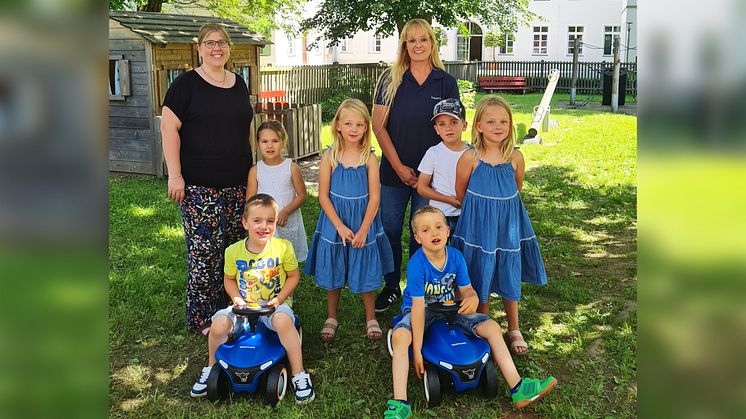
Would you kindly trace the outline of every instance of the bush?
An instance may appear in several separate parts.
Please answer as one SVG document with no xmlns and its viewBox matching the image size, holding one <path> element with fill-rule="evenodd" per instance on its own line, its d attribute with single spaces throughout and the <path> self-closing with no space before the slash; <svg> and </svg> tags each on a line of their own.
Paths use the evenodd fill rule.
<svg viewBox="0 0 746 419">
<path fill-rule="evenodd" d="M 330 89 L 325 100 L 321 102 L 322 112 L 322 119 L 326 122 L 331 121 L 335 114 L 340 104 L 347 98 L 361 98 L 370 87 L 372 82 L 369 77 L 362 75 L 356 75 L 342 74 L 338 72 L 332 78 L 334 88 Z"/>
<path fill-rule="evenodd" d="M 459 79 L 457 82 L 459 90 L 461 101 L 466 108 L 473 108 L 475 104 L 476 90 L 474 87 L 474 83 L 466 80 Z"/>
</svg>

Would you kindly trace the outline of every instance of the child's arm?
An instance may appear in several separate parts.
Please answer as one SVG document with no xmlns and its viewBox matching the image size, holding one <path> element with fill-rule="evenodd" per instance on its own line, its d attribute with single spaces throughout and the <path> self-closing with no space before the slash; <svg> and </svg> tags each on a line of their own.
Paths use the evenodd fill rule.
<svg viewBox="0 0 746 419">
<path fill-rule="evenodd" d="M 307 198 L 307 194 L 303 177 L 300 169 L 297 164 L 291 162 L 291 176 L 294 189 L 296 194 L 293 200 L 290 201 L 287 206 L 286 206 L 279 211 L 278 216 L 277 224 L 284 227 L 287 223 L 287 219 L 289 215 L 301 207 Z"/>
<path fill-rule="evenodd" d="M 525 161 L 522 153 L 518 150 L 514 148 L 511 158 L 514 169 L 516 176 L 516 180 L 518 191 L 522 191 L 523 182 L 525 173 Z"/>
<path fill-rule="evenodd" d="M 457 166 L 455 190 L 456 190 L 456 198 L 459 203 L 463 203 L 463 201 L 471 174 L 472 173 L 477 161 L 475 151 L 471 150 L 466 150 L 461 156 L 458 161 Z"/>
<path fill-rule="evenodd" d="M 331 173 L 332 169 L 327 153 L 322 159 L 320 164 L 319 181 L 319 203 L 322 209 L 334 226 L 341 238 L 344 246 L 346 241 L 353 242 L 354 234 L 342 221 L 339 217 L 329 197 Z"/>
<path fill-rule="evenodd" d="M 413 355 L 413 366 L 418 377 L 421 377 L 425 372 L 422 354 L 422 347 L 424 331 L 425 311 L 424 297 L 412 298 L 411 316 Z"/>
<path fill-rule="evenodd" d="M 257 171 L 257 166 L 253 165 L 250 169 L 248 175 L 246 189 L 246 195 L 245 200 L 247 200 L 256 194 L 258 190 Z"/>
<path fill-rule="evenodd" d="M 231 298 L 233 305 L 237 306 L 246 304 L 245 300 L 240 296 L 240 294 L 235 276 L 224 274 L 224 287 L 227 293 Z"/>
<path fill-rule="evenodd" d="M 378 210 L 380 201 L 380 186 L 378 160 L 371 151 L 367 164 L 368 168 L 368 201 L 364 217 L 359 229 L 355 234 L 351 243 L 354 248 L 362 248 L 365 244 L 368 232 Z"/>
<path fill-rule="evenodd" d="M 433 200 L 446 203 L 456 208 L 460 208 L 461 204 L 455 196 L 448 196 L 440 193 L 433 189 L 431 186 L 432 175 L 421 172 L 418 178 L 417 189 L 417 193 L 423 197 Z"/>
<path fill-rule="evenodd" d="M 292 294 L 299 283 L 300 279 L 300 273 L 297 268 L 293 270 L 286 272 L 286 280 L 283 286 L 277 296 L 276 296 L 268 302 L 269 306 L 277 307 L 283 303 Z"/>
<path fill-rule="evenodd" d="M 459 286 L 459 291 L 461 295 L 462 299 L 458 313 L 461 314 L 471 314 L 475 313 L 479 303 L 478 297 L 475 291 L 471 285 L 467 285 L 465 286 Z"/>
</svg>

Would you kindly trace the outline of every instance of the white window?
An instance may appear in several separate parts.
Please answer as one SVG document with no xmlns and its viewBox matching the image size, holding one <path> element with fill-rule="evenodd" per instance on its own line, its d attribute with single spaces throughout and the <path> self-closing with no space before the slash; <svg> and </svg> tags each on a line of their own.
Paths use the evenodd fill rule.
<svg viewBox="0 0 746 419">
<path fill-rule="evenodd" d="M 131 95 L 130 80 L 130 73 L 129 60 L 123 59 L 123 56 L 109 56 L 109 100 L 125 100 L 125 97 Z"/>
<path fill-rule="evenodd" d="M 532 53 L 535 55 L 543 55 L 548 54 L 548 26 L 534 26 L 533 29 L 533 44 Z"/>
<path fill-rule="evenodd" d="M 511 33 L 507 33 L 509 34 L 504 34 L 500 40 L 499 51 L 500 54 L 513 54 L 514 50 L 515 35 Z"/>
<path fill-rule="evenodd" d="M 382 41 L 383 37 L 379 34 L 375 34 L 372 38 L 370 45 L 369 52 L 372 53 L 380 53 L 382 50 Z"/>
<path fill-rule="evenodd" d="M 459 34 L 457 37 L 457 60 L 467 61 L 469 57 L 469 37 L 466 37 Z"/>
<path fill-rule="evenodd" d="M 613 41 L 615 36 L 620 36 L 620 26 L 604 26 L 604 46 L 603 55 L 612 55 L 613 51 Z"/>
<path fill-rule="evenodd" d="M 352 52 L 351 44 L 351 40 L 346 38 L 340 41 L 339 46 L 340 52 L 344 53 L 348 53 Z"/>
<path fill-rule="evenodd" d="M 581 55 L 583 54 L 583 43 L 582 45 L 584 28 L 583 26 L 568 26 L 567 50 L 567 54 L 572 56 L 574 48 L 574 43 L 575 39 L 578 39 L 578 54 Z"/>
<path fill-rule="evenodd" d="M 287 42 L 288 40 L 287 49 L 287 55 L 290 56 L 295 56 L 295 44 L 296 40 L 292 37 L 288 37 Z"/>
</svg>

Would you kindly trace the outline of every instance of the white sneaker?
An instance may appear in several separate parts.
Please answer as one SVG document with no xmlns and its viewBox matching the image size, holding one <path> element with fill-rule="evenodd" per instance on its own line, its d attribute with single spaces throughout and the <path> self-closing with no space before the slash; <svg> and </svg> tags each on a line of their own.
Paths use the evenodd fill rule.
<svg viewBox="0 0 746 419">
<path fill-rule="evenodd" d="M 310 375 L 304 371 L 303 371 L 292 377 L 292 381 L 295 393 L 296 403 L 299 404 L 307 403 L 315 399 L 315 393 L 312 386 Z"/>
<path fill-rule="evenodd" d="M 205 396 L 207 393 L 207 382 L 211 369 L 212 368 L 208 366 L 203 368 L 200 376 L 198 380 L 194 384 L 191 391 L 191 397 L 197 398 Z"/>
</svg>

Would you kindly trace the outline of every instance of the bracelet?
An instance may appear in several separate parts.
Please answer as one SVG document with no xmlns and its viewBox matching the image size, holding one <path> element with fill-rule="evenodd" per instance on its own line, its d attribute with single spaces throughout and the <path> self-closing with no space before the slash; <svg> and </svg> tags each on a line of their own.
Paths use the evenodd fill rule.
<svg viewBox="0 0 746 419">
<path fill-rule="evenodd" d="M 172 179 L 182 178 L 184 176 L 180 175 L 178 176 L 172 177 L 168 177 L 169 180 Z"/>
</svg>

